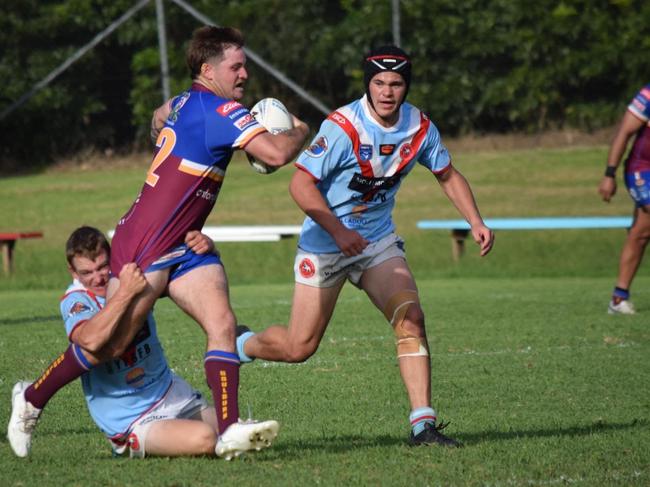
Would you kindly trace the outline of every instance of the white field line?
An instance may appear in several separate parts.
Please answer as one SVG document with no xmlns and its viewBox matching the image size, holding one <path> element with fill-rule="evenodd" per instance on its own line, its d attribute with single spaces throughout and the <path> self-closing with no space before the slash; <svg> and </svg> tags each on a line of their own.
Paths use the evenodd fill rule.
<svg viewBox="0 0 650 487">
<path fill-rule="evenodd" d="M 462 358 L 469 356 L 526 355 L 536 353 L 553 353 L 566 351 L 570 352 L 596 350 L 636 348 L 641 345 L 630 341 L 612 344 L 588 344 L 575 346 L 563 345 L 540 348 L 529 346 L 518 349 L 505 349 L 488 351 L 472 350 L 466 350 L 438 352 L 432 346 L 432 355 L 440 357 Z M 376 356 L 352 354 L 347 358 L 323 359 L 319 358 L 316 351 L 316 356 L 309 359 L 305 362 L 296 364 L 277 362 L 269 362 L 260 360 L 253 363 L 263 367 L 292 366 L 333 366 L 351 362 L 379 360 Z M 394 341 L 393 336 L 374 336 L 370 337 L 342 337 L 325 339 L 330 347 L 343 343 L 362 344 L 374 341 Z M 385 360 L 395 360 L 394 355 L 386 355 Z"/>
</svg>

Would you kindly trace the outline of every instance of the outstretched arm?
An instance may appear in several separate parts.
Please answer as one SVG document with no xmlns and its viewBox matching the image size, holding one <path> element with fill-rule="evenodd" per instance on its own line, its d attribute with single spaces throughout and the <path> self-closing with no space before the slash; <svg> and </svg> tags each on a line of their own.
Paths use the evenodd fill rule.
<svg viewBox="0 0 650 487">
<path fill-rule="evenodd" d="M 484 223 L 477 206 L 471 189 L 468 182 L 461 173 L 452 166 L 442 174 L 436 176 L 440 185 L 447 196 L 470 225 L 473 238 L 480 246 L 480 255 L 483 256 L 490 252 L 494 242 L 494 234 Z"/>
</svg>

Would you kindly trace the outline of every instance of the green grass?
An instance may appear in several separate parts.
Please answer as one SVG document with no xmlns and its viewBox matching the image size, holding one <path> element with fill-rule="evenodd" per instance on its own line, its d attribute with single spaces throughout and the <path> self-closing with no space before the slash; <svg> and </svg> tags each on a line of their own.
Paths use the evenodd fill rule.
<svg viewBox="0 0 650 487">
<path fill-rule="evenodd" d="M 151 459 L 144 462 L 111 459 L 108 444 L 90 422 L 78 384 L 69 387 L 51 401 L 37 430 L 31 460 L 13 458 L 5 441 L 0 444 L 0 467 L 4 485 L 212 485 L 225 481 L 251 485 L 530 485 L 640 485 L 650 483 L 650 398 L 648 394 L 650 335 L 647 326 L 648 305 L 640 307 L 642 314 L 632 317 L 611 317 L 604 313 L 603 291 L 609 281 L 602 278 L 457 279 L 419 281 L 433 352 L 434 405 L 442 417 L 452 422 L 447 431 L 465 443 L 465 449 L 450 451 L 434 448 L 409 449 L 406 445 L 408 406 L 396 365 L 393 342 L 388 326 L 359 290 L 347 286 L 319 352 L 305 364 L 292 365 L 258 362 L 242 367 L 241 405 L 244 412 L 248 402 L 256 416 L 277 418 L 284 426 L 274 448 L 232 464 L 212 459 Z M 8 398 L 14 379 L 35 376 L 65 343 L 62 326 L 55 315 L 56 292 L 0 292 L 2 338 L 0 342 L 1 397 Z M 161 338 L 174 369 L 207 394 L 201 364 L 203 341 L 201 331 L 165 300 L 157 308 Z M 289 313 L 290 284 L 234 286 L 233 301 L 240 320 L 255 326 L 284 321 Z M 6 423 L 9 411 L 5 406 L 0 412 L 0 422 Z M 650 279 L 643 277 L 638 288 L 647 289 Z M 638 299 L 647 302 L 650 294 L 640 291 Z"/>
<path fill-rule="evenodd" d="M 650 485 L 650 368 L 649 357 L 650 275 L 643 265 L 632 290 L 639 314 L 631 317 L 608 316 L 604 309 L 614 281 L 623 230 L 498 232 L 495 250 L 482 260 L 471 245 L 460 263 L 453 263 L 448 233 L 416 230 L 418 219 L 459 217 L 430 175 L 418 168 L 403 184 L 395 214 L 398 230 L 406 238 L 409 261 L 417 277 L 432 345 L 434 404 L 441 417 L 452 422 L 447 432 L 465 443 L 464 450 L 406 447 L 408 405 L 397 369 L 392 335 L 384 319 L 359 290 L 347 285 L 318 353 L 303 365 L 256 362 L 242 367 L 241 408 L 245 414 L 249 402 L 256 418 L 277 418 L 284 426 L 274 448 L 232 463 L 202 458 L 152 459 L 142 462 L 111 458 L 108 444 L 90 420 L 78 383 L 66 388 L 50 402 L 38 427 L 31 459 L 14 459 L 4 438 L 0 440 L 0 485 L 206 486 L 211 485 L 470 485 L 474 486 L 601 485 Z M 0 399 L 0 423 L 7 424 L 10 389 L 17 379 L 35 377 L 67 344 L 58 311 L 58 299 L 68 282 L 62 249 L 68 233 L 83 222 L 110 230 L 138 192 L 148 163 L 145 156 L 141 168 L 52 171 L 42 175 L 0 179 L 0 230 L 44 230 L 45 239 L 18 242 L 16 249 L 16 273 L 10 278 L 0 276 Z M 485 216 L 626 215 L 632 208 L 623 190 L 611 205 L 602 204 L 596 192 L 607 148 L 590 148 L 461 154 L 454 161 L 471 182 Z M 220 244 L 232 286 L 233 306 L 240 320 L 255 328 L 287 320 L 291 300 L 294 239 L 278 243 Z M 210 224 L 297 224 L 302 217 L 286 191 L 290 170 L 259 177 L 241 163 L 233 163 Z M 203 333 L 166 299 L 156 306 L 160 335 L 172 367 L 207 394 L 202 365 Z"/>
</svg>

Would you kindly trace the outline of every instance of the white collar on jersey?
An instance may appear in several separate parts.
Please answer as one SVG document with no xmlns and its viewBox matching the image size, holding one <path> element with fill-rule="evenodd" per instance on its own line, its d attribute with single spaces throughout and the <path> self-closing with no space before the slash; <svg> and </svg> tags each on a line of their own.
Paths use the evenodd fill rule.
<svg viewBox="0 0 650 487">
<path fill-rule="evenodd" d="M 360 101 L 364 114 L 368 120 L 383 131 L 386 132 L 396 132 L 402 120 L 403 114 L 403 110 L 404 104 L 401 105 L 399 109 L 399 115 L 398 119 L 396 123 L 390 127 L 386 127 L 380 124 L 372 115 L 368 100 L 366 94 L 364 94 Z"/>
</svg>

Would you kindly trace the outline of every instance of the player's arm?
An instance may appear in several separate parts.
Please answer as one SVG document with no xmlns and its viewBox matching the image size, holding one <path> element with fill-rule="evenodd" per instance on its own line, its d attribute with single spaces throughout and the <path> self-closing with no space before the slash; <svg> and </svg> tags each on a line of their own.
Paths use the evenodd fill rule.
<svg viewBox="0 0 650 487">
<path fill-rule="evenodd" d="M 136 296 L 145 289 L 147 282 L 142 272 L 135 263 L 128 263 L 123 266 L 119 276 L 120 284 L 118 290 L 105 307 L 91 318 L 75 328 L 70 335 L 70 340 L 92 354 L 97 354 L 111 338 L 128 307 Z"/>
<path fill-rule="evenodd" d="M 262 161 L 270 166 L 280 167 L 293 161 L 302 148 L 309 131 L 308 125 L 293 115 L 292 114 L 294 128 L 274 135 L 268 132 L 259 134 L 246 144 L 244 151 L 252 156 L 257 160 Z"/>
<path fill-rule="evenodd" d="M 470 225 L 473 238 L 480 246 L 480 255 L 484 256 L 491 250 L 494 240 L 494 236 L 492 231 L 486 227 L 481 216 L 469 184 L 462 174 L 450 165 L 449 169 L 440 174 L 436 174 L 436 178 L 447 196 Z"/>
<path fill-rule="evenodd" d="M 154 111 L 152 116 L 151 125 L 150 136 L 153 143 L 155 144 L 159 134 L 171 112 L 171 104 L 173 99 L 169 99 L 169 100 L 155 110 Z"/>
<path fill-rule="evenodd" d="M 628 109 L 622 119 L 622 120 L 610 146 L 607 161 L 607 168 L 614 168 L 609 170 L 613 176 L 620 163 L 626 150 L 629 140 L 641 129 L 645 122 L 637 117 Z M 598 191 L 604 201 L 609 202 L 616 192 L 616 178 L 608 175 L 604 175 L 601 180 Z"/>
<path fill-rule="evenodd" d="M 342 224 L 336 216 L 332 213 L 316 185 L 316 181 L 311 174 L 303 170 L 298 169 L 293 175 L 289 186 L 290 193 L 297 204 L 303 211 L 331 235 L 337 245 L 346 256 L 352 256 L 360 254 L 369 242 L 357 232 L 346 227 Z"/>
</svg>

